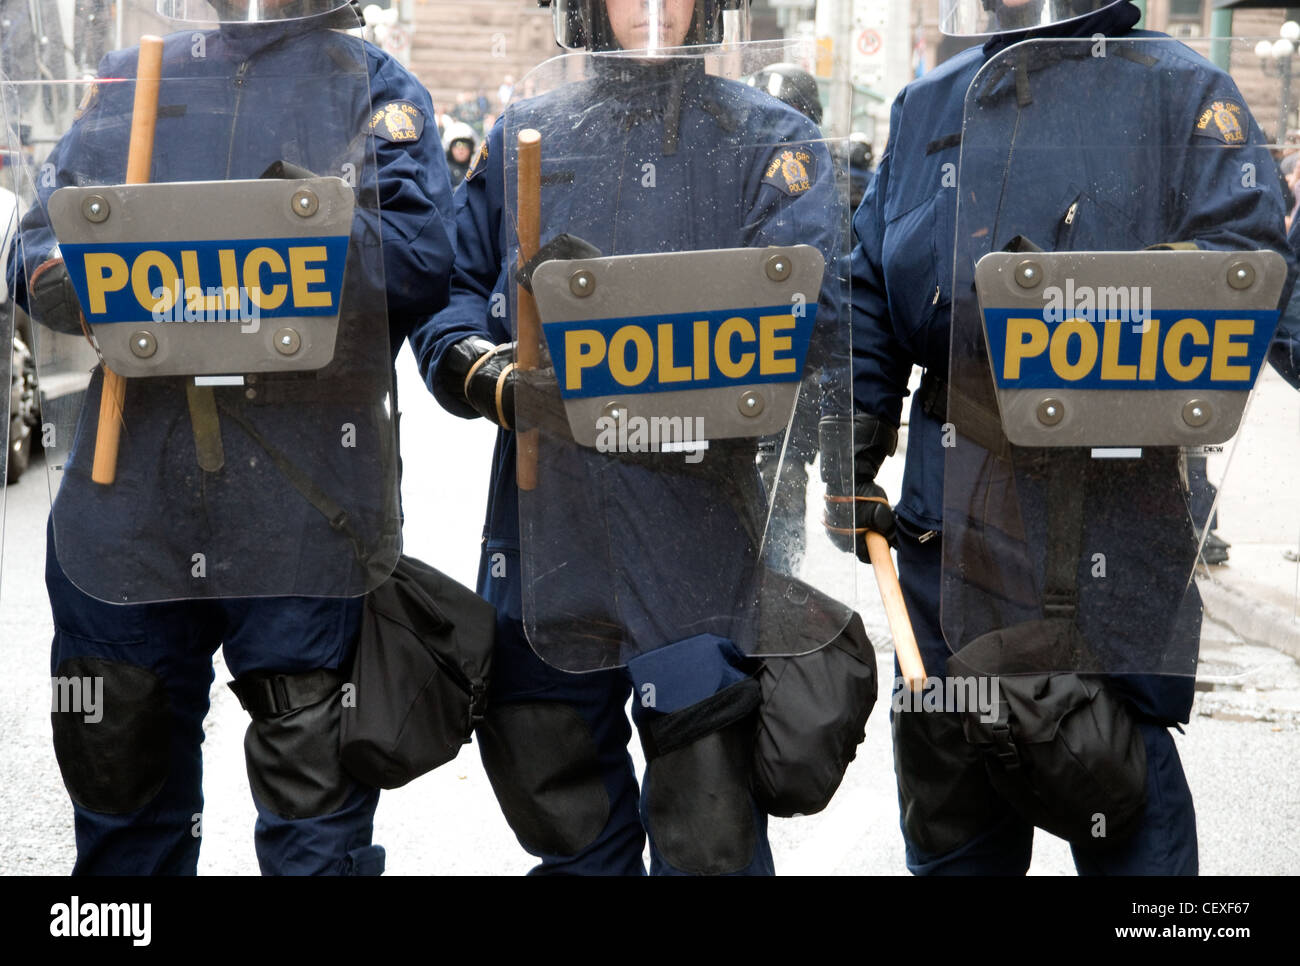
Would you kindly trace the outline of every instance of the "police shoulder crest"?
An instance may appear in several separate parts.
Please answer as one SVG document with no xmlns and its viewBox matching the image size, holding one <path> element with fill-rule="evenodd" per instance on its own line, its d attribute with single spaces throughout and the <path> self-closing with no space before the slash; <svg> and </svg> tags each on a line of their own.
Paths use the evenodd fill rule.
<svg viewBox="0 0 1300 966">
<path fill-rule="evenodd" d="M 97 82 L 93 82 L 87 88 L 77 108 L 74 116 L 74 120 L 78 120 L 89 110 L 94 106 L 98 99 L 99 93 L 99 86 Z"/>
<path fill-rule="evenodd" d="M 488 139 L 486 136 L 481 143 L 468 171 L 464 180 L 467 181 L 471 180 L 482 171 L 488 159 L 489 155 Z"/>
<path fill-rule="evenodd" d="M 798 146 L 779 147 L 765 166 L 763 183 L 772 185 L 790 196 L 795 196 L 809 190 L 816 175 L 816 159 L 809 148 Z"/>
<path fill-rule="evenodd" d="M 1217 97 L 1204 104 L 1197 114 L 1194 124 L 1194 135 L 1212 139 L 1227 145 L 1237 145 L 1246 143 L 1247 122 L 1244 106 L 1237 100 L 1230 97 Z"/>
<path fill-rule="evenodd" d="M 369 123 L 369 131 L 376 136 L 395 143 L 414 142 L 419 140 L 424 130 L 425 118 L 420 109 L 410 101 L 398 100 L 387 103 L 372 113 Z"/>
</svg>

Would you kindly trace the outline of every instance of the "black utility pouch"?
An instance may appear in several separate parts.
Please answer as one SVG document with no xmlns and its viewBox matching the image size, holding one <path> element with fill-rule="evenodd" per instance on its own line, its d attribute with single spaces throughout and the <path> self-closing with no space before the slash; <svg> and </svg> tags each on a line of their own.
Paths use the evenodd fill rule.
<svg viewBox="0 0 1300 966">
<path fill-rule="evenodd" d="M 991 784 L 1027 821 L 1072 842 L 1098 848 L 1124 839 L 1138 827 L 1146 802 L 1147 765 L 1144 741 L 1125 701 L 1108 688 L 1102 675 L 1041 669 L 1087 665 L 1085 643 L 1073 620 L 1048 619 L 1020 624 L 980 636 L 948 659 L 948 675 L 991 678 L 987 692 L 981 680 L 977 692 L 997 697 L 990 714 L 970 707 L 961 712 L 966 739 L 981 750 Z"/>
<path fill-rule="evenodd" d="M 356 686 L 352 701 L 343 701 L 340 754 L 345 767 L 359 781 L 382 788 L 397 788 L 453 759 L 470 737 L 485 711 L 496 623 L 495 608 L 478 595 L 413 557 L 402 555 L 391 577 L 368 595 L 349 681 Z"/>
<path fill-rule="evenodd" d="M 781 658 L 765 658 L 757 677 L 762 689 L 754 753 L 753 793 L 759 806 L 771 815 L 785 817 L 818 813 L 828 805 L 864 737 L 866 721 L 876 701 L 878 686 L 875 654 L 859 616 L 854 612 L 844 630 L 826 646 L 807 654 Z"/>
</svg>

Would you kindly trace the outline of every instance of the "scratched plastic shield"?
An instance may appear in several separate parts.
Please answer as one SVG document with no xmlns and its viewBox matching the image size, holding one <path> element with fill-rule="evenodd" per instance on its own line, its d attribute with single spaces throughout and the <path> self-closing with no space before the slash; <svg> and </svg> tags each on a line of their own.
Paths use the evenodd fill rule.
<svg viewBox="0 0 1300 966">
<path fill-rule="evenodd" d="M 942 627 L 959 667 L 978 673 L 1023 673 L 1064 670 L 1190 677 L 1197 674 L 1202 642 L 1234 639 L 1233 561 L 1248 548 L 1233 546 L 1226 564 L 1214 538 L 1249 540 L 1260 514 L 1291 512 L 1256 489 L 1280 469 L 1277 454 L 1257 450 L 1230 480 L 1225 478 L 1232 454 L 1257 421 L 1271 418 L 1249 405 L 1255 384 L 1278 378 L 1264 364 L 1291 272 L 1276 171 L 1261 125 L 1278 119 L 1276 101 L 1246 101 L 1201 55 L 1239 66 L 1254 49 L 1240 41 L 1193 49 L 1169 40 L 1029 42 L 1009 47 L 983 65 L 967 92 L 954 189 L 943 190 L 936 206 L 936 240 L 956 258 L 942 265 L 941 311 L 951 311 L 950 371 L 931 398 L 942 424 L 944 479 Z M 1229 514 L 1226 494 L 1243 494 Z"/>
<path fill-rule="evenodd" d="M 0 457 L 0 537 L 3 537 L 6 490 L 10 483 L 18 481 L 28 454 L 34 420 L 33 406 L 34 371 L 26 344 L 17 336 L 15 302 L 10 296 L 8 277 L 0 272 L 0 385 L 5 386 L 8 405 L 0 432 L 3 453 Z M 16 245 L 22 161 L 16 119 L 16 92 L 0 72 L 0 265 L 5 264 L 9 250 Z M 0 577 L 3 577 L 3 553 L 0 551 Z M 10 453 L 11 446 L 18 452 Z"/>
<path fill-rule="evenodd" d="M 809 653 L 840 634 L 854 608 L 856 560 L 833 547 L 821 529 L 824 483 L 816 438 L 819 418 L 850 410 L 850 349 L 845 280 L 840 277 L 847 225 L 847 178 L 834 159 L 840 150 L 811 121 L 744 81 L 767 64 L 798 59 L 798 52 L 780 43 L 685 50 L 562 56 L 524 77 L 503 120 L 509 271 L 517 271 L 520 246 L 519 185 L 528 178 L 518 139 L 529 130 L 540 134 L 540 256 L 523 258 L 541 324 L 537 336 L 522 326 L 518 291 L 509 306 L 518 340 L 536 346 L 536 368 L 523 373 L 516 400 L 519 479 L 520 557 L 524 627 L 535 651 L 553 665 L 577 672 L 619 666 L 638 654 L 706 633 L 729 639 L 747 654 Z M 831 460 L 830 473 L 848 473 L 845 460 Z"/>
<path fill-rule="evenodd" d="M 18 81 L 31 172 L 14 296 L 32 310 L 55 553 L 75 586 L 106 602 L 133 603 L 191 598 L 361 595 L 386 578 L 399 554 L 398 484 L 376 143 L 418 136 L 417 120 L 372 108 L 366 55 L 351 8 L 327 0 L 317 3 L 146 4 L 126 11 L 123 49 L 105 55 L 95 81 Z M 136 115 L 138 42 L 146 33 L 165 35 L 151 144 L 145 107 Z M 151 154 L 144 178 L 127 185 L 133 130 Z M 120 410 L 105 389 L 107 367 L 124 385 Z"/>
</svg>

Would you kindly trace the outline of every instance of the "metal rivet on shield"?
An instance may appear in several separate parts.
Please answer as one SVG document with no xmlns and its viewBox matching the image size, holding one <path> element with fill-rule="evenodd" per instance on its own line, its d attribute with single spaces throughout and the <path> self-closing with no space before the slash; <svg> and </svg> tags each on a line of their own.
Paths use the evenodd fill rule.
<svg viewBox="0 0 1300 966">
<path fill-rule="evenodd" d="M 792 265 L 790 259 L 783 255 L 773 255 L 765 262 L 765 272 L 768 278 L 776 282 L 782 282 L 789 278 L 792 271 Z"/>
<path fill-rule="evenodd" d="M 130 347 L 133 354 L 142 359 L 151 357 L 157 352 L 157 342 L 155 336 L 150 332 L 142 330 L 132 334 L 130 341 Z"/>
<path fill-rule="evenodd" d="M 1198 428 L 1207 424 L 1212 416 L 1212 409 L 1208 402 L 1198 399 L 1192 399 L 1185 404 L 1182 410 L 1182 418 L 1187 425 L 1194 428 Z"/>
<path fill-rule="evenodd" d="M 742 393 L 738 401 L 738 409 L 743 416 L 756 417 L 763 411 L 765 403 L 763 397 L 758 393 L 752 390 L 748 390 Z"/>
<path fill-rule="evenodd" d="M 1040 401 L 1035 412 L 1040 423 L 1049 426 L 1053 426 L 1060 423 L 1064 415 L 1064 407 L 1062 402 L 1058 399 L 1050 397 Z"/>
<path fill-rule="evenodd" d="M 300 335 L 293 329 L 286 327 L 277 331 L 274 335 L 273 340 L 276 350 L 283 355 L 293 355 L 299 350 L 301 343 Z"/>
<path fill-rule="evenodd" d="M 110 209 L 108 202 L 102 195 L 92 194 L 84 197 L 81 204 L 81 210 L 84 217 L 92 223 L 102 223 L 109 217 Z"/>
<path fill-rule="evenodd" d="M 581 298 L 589 296 L 594 292 L 596 285 L 595 276 L 589 271 L 584 269 L 576 272 L 570 277 L 569 286 L 572 294 Z"/>
<path fill-rule="evenodd" d="M 1015 269 L 1015 279 L 1022 288 L 1035 288 L 1042 282 L 1042 272 L 1041 265 L 1031 260 L 1026 260 L 1019 263 Z"/>
<path fill-rule="evenodd" d="M 610 401 L 602 409 L 602 416 L 616 420 L 626 416 L 626 411 L 623 405 L 617 402 Z"/>
<path fill-rule="evenodd" d="M 1248 288 L 1254 284 L 1256 276 L 1253 266 L 1245 262 L 1235 262 L 1228 269 L 1227 281 L 1231 288 L 1240 290 Z"/>
<path fill-rule="evenodd" d="M 292 197 L 291 206 L 295 213 L 302 217 L 310 217 L 316 213 L 319 207 L 319 200 L 313 191 L 304 188 L 296 191 Z"/>
</svg>

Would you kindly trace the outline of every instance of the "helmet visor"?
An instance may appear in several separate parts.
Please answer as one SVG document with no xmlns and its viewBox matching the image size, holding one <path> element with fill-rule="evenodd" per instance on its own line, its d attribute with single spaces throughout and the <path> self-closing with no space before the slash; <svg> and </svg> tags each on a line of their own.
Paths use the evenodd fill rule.
<svg viewBox="0 0 1300 966">
<path fill-rule="evenodd" d="M 737 0 L 552 0 L 551 4 L 556 41 L 567 49 L 650 51 L 720 43 L 724 38 L 724 22 L 733 31 L 743 21 L 748 5 Z M 732 16 L 723 17 L 724 9 Z"/>
<path fill-rule="evenodd" d="M 985 36 L 1016 31 L 1036 29 L 1085 17 L 1096 11 L 1123 0 L 940 0 L 940 30 L 948 36 Z"/>
<path fill-rule="evenodd" d="M 170 20 L 189 24 L 256 23 L 303 19 L 322 15 L 349 5 L 349 0 L 155 0 L 158 14 Z"/>
</svg>

